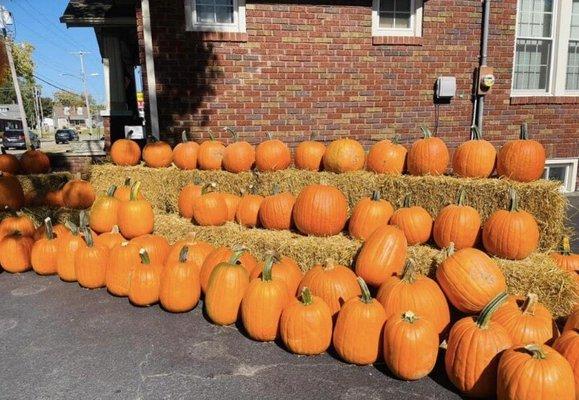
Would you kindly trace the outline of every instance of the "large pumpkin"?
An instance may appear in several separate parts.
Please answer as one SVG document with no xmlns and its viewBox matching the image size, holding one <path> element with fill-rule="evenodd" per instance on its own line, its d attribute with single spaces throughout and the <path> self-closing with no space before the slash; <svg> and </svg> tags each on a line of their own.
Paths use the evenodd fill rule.
<svg viewBox="0 0 579 400">
<path fill-rule="evenodd" d="M 210 140 L 206 140 L 200 144 L 197 155 L 197 164 L 199 169 L 204 170 L 220 170 L 222 166 L 222 161 L 225 150 L 225 145 L 215 139 L 211 131 L 209 131 Z"/>
<path fill-rule="evenodd" d="M 98 233 L 110 232 L 118 223 L 118 209 L 121 202 L 113 196 L 116 190 L 116 186 L 112 185 L 106 193 L 98 197 L 96 201 L 92 205 L 89 218 L 89 223 L 92 230 Z"/>
<path fill-rule="evenodd" d="M 149 257 L 145 249 L 140 249 L 139 254 L 142 261 L 130 272 L 130 280 L 129 284 L 128 297 L 131 303 L 138 306 L 149 306 L 159 301 L 160 283 L 160 279 L 163 265 L 152 262 Z"/>
<path fill-rule="evenodd" d="M 346 223 L 348 215 L 348 202 L 342 192 L 333 186 L 319 185 L 310 185 L 301 190 L 296 200 L 293 209 L 293 220 L 296 227 L 300 232 L 306 235 L 323 236 L 332 236 L 340 233 L 343 229 Z"/>
<path fill-rule="evenodd" d="M 539 241 L 539 227 L 534 217 L 529 213 L 518 208 L 518 197 L 515 189 L 510 190 L 511 203 L 510 210 L 499 210 L 494 212 L 484 224 L 482 236 L 484 247 L 488 253 L 500 257 L 513 260 L 518 260 L 526 258 L 537 249 Z"/>
<path fill-rule="evenodd" d="M 258 170 L 262 172 L 266 172 L 282 170 L 288 168 L 291 163 L 291 152 L 287 145 L 278 139 L 273 139 L 271 133 L 268 133 L 268 140 L 262 142 L 257 146 L 255 156 L 255 164 Z"/>
<path fill-rule="evenodd" d="M 131 276 L 133 271 L 140 265 L 139 248 L 127 242 L 123 242 L 123 243 L 112 248 L 110 254 L 108 266 L 105 279 L 107 288 L 110 293 L 116 296 L 128 297 Z"/>
<path fill-rule="evenodd" d="M 192 261 L 198 264 L 200 269 L 209 254 L 215 249 L 212 245 L 206 242 L 196 239 L 196 235 L 193 233 L 185 237 L 185 238 L 174 243 L 166 259 L 166 263 L 175 263 L 180 259 L 181 251 L 185 246 L 188 247 L 187 258 L 188 261 Z"/>
<path fill-rule="evenodd" d="M 146 250 L 148 256 L 153 264 L 164 265 L 171 250 L 171 247 L 165 237 L 154 234 L 145 234 L 132 239 L 129 243 L 140 249 Z"/>
<path fill-rule="evenodd" d="M 141 150 L 138 144 L 132 140 L 126 139 L 119 139 L 114 142 L 111 147 L 110 152 L 111 158 L 114 164 L 121 166 L 134 166 L 139 164 L 141 159 Z"/>
<path fill-rule="evenodd" d="M 71 230 L 71 234 L 57 239 L 58 243 L 58 248 L 56 258 L 56 271 L 61 280 L 68 282 L 73 282 L 77 280 L 76 275 L 76 252 L 82 247 L 86 247 L 86 243 L 77 226 L 69 221 L 66 226 Z"/>
<path fill-rule="evenodd" d="M 199 226 L 217 226 L 225 224 L 228 219 L 228 210 L 226 201 L 222 193 L 216 192 L 207 192 L 215 185 L 211 184 L 203 186 L 201 195 L 193 199 L 192 205 L 193 219 Z"/>
<path fill-rule="evenodd" d="M 50 172 L 50 160 L 46 154 L 38 150 L 32 149 L 22 154 L 20 161 L 21 166 L 23 174 L 45 174 Z"/>
<path fill-rule="evenodd" d="M 238 206 L 241 199 L 241 197 L 237 195 L 230 193 L 221 193 L 222 196 L 225 201 L 226 205 L 227 213 L 227 221 L 234 221 L 237 211 Z"/>
<path fill-rule="evenodd" d="M 279 193 L 279 188 L 275 187 L 273 195 L 266 197 L 262 202 L 258 214 L 260 223 L 265 229 L 280 230 L 289 230 L 292 224 L 292 212 L 296 199 L 291 193 L 287 192 Z"/>
<path fill-rule="evenodd" d="M 497 151 L 490 142 L 483 140 L 480 130 L 475 125 L 471 129 L 471 139 L 463 143 L 455 150 L 452 162 L 453 172 L 460 177 L 477 178 L 488 178 L 493 172 L 495 168 Z"/>
<path fill-rule="evenodd" d="M 245 141 L 240 141 L 237 132 L 230 128 L 226 129 L 231 133 L 234 141 L 225 148 L 222 161 L 223 169 L 229 172 L 238 173 L 251 170 L 256 160 L 256 151 L 254 146 Z"/>
<path fill-rule="evenodd" d="M 288 290 L 288 294 L 293 298 L 296 294 L 299 286 L 304 274 L 297 263 L 293 259 L 286 256 L 282 256 L 274 252 L 269 252 L 267 260 L 271 258 L 273 263 L 272 266 L 271 274 L 274 279 L 283 282 Z M 250 279 L 257 279 L 263 275 L 264 268 L 264 263 L 260 263 L 250 272 Z"/>
<path fill-rule="evenodd" d="M 331 172 L 340 173 L 360 170 L 363 169 L 365 162 L 365 152 L 363 147 L 358 141 L 351 139 L 338 139 L 329 144 L 323 157 L 323 165 L 325 170 Z"/>
<path fill-rule="evenodd" d="M 247 271 L 249 278 L 257 265 L 257 261 L 254 256 L 241 247 L 237 246 L 232 249 L 225 247 L 220 247 L 215 249 L 207 255 L 201 267 L 200 274 L 200 282 L 203 293 L 206 293 L 209 285 L 211 275 L 216 266 L 229 260 L 237 253 L 242 254 L 238 257 L 238 261 L 243 268 Z"/>
<path fill-rule="evenodd" d="M 256 194 L 244 194 L 241 198 L 238 205 L 235 217 L 235 221 L 241 225 L 249 228 L 253 228 L 257 226 L 259 222 L 259 210 L 264 199 L 264 197 Z"/>
<path fill-rule="evenodd" d="M 21 273 L 31 269 L 31 253 L 34 242 L 33 238 L 29 236 L 23 236 L 19 231 L 14 231 L 3 238 L 0 242 L 0 267 L 11 273 Z"/>
<path fill-rule="evenodd" d="M 527 125 L 525 122 L 521 127 L 520 140 L 508 141 L 499 151 L 497 159 L 497 171 L 499 175 L 516 181 L 527 182 L 533 181 L 539 179 L 543 176 L 546 157 L 545 149 L 539 142 L 528 138 L 528 132 Z"/>
<path fill-rule="evenodd" d="M 194 200 L 202 195 L 202 186 L 194 183 L 190 183 L 183 187 L 180 192 L 178 198 L 178 204 L 179 214 L 183 217 L 189 219 L 193 218 L 193 206 Z"/>
<path fill-rule="evenodd" d="M 193 170 L 197 168 L 197 160 L 199 145 L 197 142 L 189 141 L 185 130 L 182 135 L 182 142 L 177 145 L 173 150 L 173 162 L 177 168 L 184 170 Z"/>
<path fill-rule="evenodd" d="M 502 272 L 494 261 L 482 251 L 472 248 L 461 249 L 455 252 L 452 245 L 444 250 L 446 257 L 438 267 L 436 271 L 436 280 L 453 306 L 465 313 L 478 313 L 496 296 L 506 290 L 506 281 Z"/>
<path fill-rule="evenodd" d="M 450 157 L 448 149 L 445 143 L 439 138 L 433 136 L 429 129 L 422 127 L 424 137 L 413 143 L 412 147 L 408 153 L 407 162 L 408 170 L 411 175 L 444 175 L 448 166 Z"/>
<path fill-rule="evenodd" d="M 125 238 L 130 239 L 143 235 L 151 233 L 154 227 L 154 214 L 151 204 L 145 200 L 139 200 L 140 182 L 136 182 L 133 187 L 131 193 L 131 198 L 128 202 L 123 202 L 119 205 L 118 212 L 118 225 L 121 233 Z"/>
<path fill-rule="evenodd" d="M 400 175 L 403 173 L 406 166 L 406 161 L 407 151 L 405 147 L 396 142 L 393 142 L 389 140 L 381 140 L 372 146 L 369 151 L 366 162 L 366 170 L 382 174 Z"/>
<path fill-rule="evenodd" d="M 434 221 L 433 230 L 433 236 L 436 243 L 439 248 L 443 248 L 448 247 L 452 242 L 457 250 L 470 247 L 475 247 L 480 237 L 481 221 L 480 215 L 476 209 L 465 204 L 465 190 L 461 189 L 458 197 L 457 204 L 452 204 L 445 207 L 441 210 Z"/>
<path fill-rule="evenodd" d="M 361 277 L 369 284 L 373 286 L 379 286 L 391 276 L 402 272 L 405 263 L 407 247 L 407 241 L 402 231 L 394 226 L 386 225 L 375 230 L 364 243 L 356 259 L 355 266 L 356 274 Z"/>
<path fill-rule="evenodd" d="M 444 362 L 447 374 L 451 382 L 465 395 L 471 397 L 484 398 L 493 396 L 496 392 L 497 372 L 500 357 L 504 351 L 512 346 L 512 341 L 506 330 L 499 324 L 491 320 L 492 315 L 496 310 L 507 298 L 507 293 L 501 293 L 488 303 L 478 317 L 466 317 L 456 322 L 451 329 L 448 339 Z"/>
<path fill-rule="evenodd" d="M 85 227 L 84 239 L 87 245 L 79 247 L 75 254 L 75 270 L 76 278 L 80 286 L 90 289 L 95 289 L 106 286 L 106 272 L 109 262 L 109 255 L 110 251 L 107 247 L 95 245 L 92 236 L 87 227 Z"/>
<path fill-rule="evenodd" d="M 312 133 L 310 140 L 302 142 L 296 147 L 294 157 L 294 164 L 297 169 L 313 171 L 318 171 L 321 169 L 323 156 L 326 150 L 326 146 L 322 143 L 314 140 L 314 136 Z"/>
<path fill-rule="evenodd" d="M 27 215 L 21 212 L 17 212 L 14 216 L 9 216 L 3 219 L 0 223 L 0 241 L 6 236 L 17 231 L 20 235 L 25 236 L 34 237 L 36 230 L 33 220 Z"/>
<path fill-rule="evenodd" d="M 125 239 L 120 233 L 118 226 L 114 225 L 110 232 L 105 232 L 97 236 L 94 240 L 96 245 L 104 246 L 110 249 L 121 243 L 125 242 Z"/>
<path fill-rule="evenodd" d="M 404 200 L 403 207 L 395 211 L 392 216 L 389 223 L 392 225 L 397 226 L 404 234 L 408 242 L 408 245 L 414 246 L 415 245 L 423 244 L 429 241 L 432 232 L 433 220 L 431 216 L 423 207 L 410 204 L 410 195 L 407 195 Z"/>
<path fill-rule="evenodd" d="M 348 226 L 349 233 L 352 238 L 364 240 L 368 238 L 379 226 L 387 225 L 394 212 L 392 205 L 386 200 L 381 199 L 380 192 L 376 189 L 371 197 L 364 197 L 357 203 L 352 212 Z"/>
<path fill-rule="evenodd" d="M 56 264 L 56 260 L 59 244 L 53 230 L 51 218 L 46 218 L 45 221 L 46 236 L 39 239 L 33 245 L 31 253 L 31 263 L 35 272 L 40 275 L 49 275 L 57 273 Z"/>
<path fill-rule="evenodd" d="M 4 209 L 7 208 L 13 210 L 19 210 L 24 206 L 25 200 L 23 189 L 19 181 L 16 177 L 6 175 L 0 171 L 0 209 Z"/>
<path fill-rule="evenodd" d="M 4 148 L 5 147 L 1 147 L 0 162 L 0 172 L 6 173 L 11 175 L 15 175 L 20 172 L 21 167 L 20 162 L 17 157 L 11 154 L 7 154 Z"/>
<path fill-rule="evenodd" d="M 199 280 L 199 276 L 200 264 L 188 258 L 188 247 L 184 246 L 181 250 L 178 261 L 167 263 L 161 272 L 159 300 L 164 309 L 171 312 L 186 312 L 194 308 L 197 304 L 199 300 L 201 290 Z"/>
<path fill-rule="evenodd" d="M 579 255 L 571 252 L 569 237 L 565 236 L 562 241 L 560 252 L 554 252 L 550 253 L 551 258 L 554 260 L 559 267 L 566 271 L 569 271 L 575 273 L 579 273 Z"/>
<path fill-rule="evenodd" d="M 173 151 L 168 143 L 154 139 L 153 138 L 154 142 L 146 144 L 142 152 L 142 156 L 146 166 L 153 168 L 162 168 L 170 166 L 173 161 Z"/>
<path fill-rule="evenodd" d="M 93 187 L 90 182 L 78 179 L 75 179 L 68 182 L 63 186 L 62 191 L 63 200 L 66 207 L 77 209 L 86 209 L 91 207 L 95 201 L 96 195 Z"/>
<path fill-rule="evenodd" d="M 579 330 L 573 329 L 563 333 L 554 343 L 553 348 L 563 356 L 569 363 L 573 370 L 575 379 L 575 383 L 576 399 L 579 392 Z"/>
</svg>

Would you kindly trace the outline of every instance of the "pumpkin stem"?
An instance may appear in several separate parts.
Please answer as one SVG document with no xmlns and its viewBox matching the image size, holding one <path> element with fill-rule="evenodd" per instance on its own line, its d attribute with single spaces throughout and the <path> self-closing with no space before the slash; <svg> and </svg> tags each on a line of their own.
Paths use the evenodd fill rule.
<svg viewBox="0 0 579 400">
<path fill-rule="evenodd" d="M 54 237 L 53 228 L 52 222 L 50 217 L 48 217 L 43 221 L 45 222 L 46 234 L 48 240 L 52 240 L 56 237 Z"/>
<path fill-rule="evenodd" d="M 518 196 L 516 191 L 514 188 L 510 188 L 509 190 L 510 200 L 510 212 L 517 212 L 519 204 L 518 203 Z"/>
<path fill-rule="evenodd" d="M 451 242 L 448 247 L 442 250 L 442 254 L 443 260 L 447 259 L 455 253 L 455 246 L 453 242 Z"/>
<path fill-rule="evenodd" d="M 545 353 L 543 349 L 540 345 L 536 344 L 529 344 L 525 346 L 524 345 L 524 349 L 532 355 L 534 359 L 543 360 L 547 358 Z"/>
<path fill-rule="evenodd" d="M 310 135 L 310 141 L 315 141 L 317 137 L 317 132 L 312 132 Z"/>
<path fill-rule="evenodd" d="M 399 134 L 395 134 L 392 138 L 391 143 L 392 141 L 392 143 L 397 145 L 401 143 L 401 135 Z"/>
<path fill-rule="evenodd" d="M 470 127 L 471 133 L 471 140 L 482 140 L 482 135 L 480 130 L 478 126 L 474 126 L 474 125 Z"/>
<path fill-rule="evenodd" d="M 408 259 L 405 264 L 403 271 L 401 280 L 408 283 L 413 284 L 416 280 L 417 271 L 416 267 L 415 262 L 409 259 Z"/>
<path fill-rule="evenodd" d="M 457 205 L 462 206 L 464 205 L 466 196 L 466 191 L 463 187 L 459 192 L 457 199 Z"/>
<path fill-rule="evenodd" d="M 109 197 L 113 197 L 117 189 L 117 186 L 115 185 L 111 185 L 113 186 L 110 186 L 107 192 L 107 196 Z"/>
<path fill-rule="evenodd" d="M 208 193 L 214 190 L 217 186 L 218 185 L 214 182 L 211 182 L 206 184 L 202 187 L 201 194 L 203 195 Z"/>
<path fill-rule="evenodd" d="M 272 270 L 274 262 L 275 257 L 274 253 L 270 253 L 266 258 L 264 266 L 262 273 L 262 281 L 272 281 Z"/>
<path fill-rule="evenodd" d="M 505 302 L 508 297 L 507 292 L 502 292 L 494 298 L 486 305 L 477 318 L 477 324 L 478 328 L 482 329 L 486 329 L 490 323 L 492 314 Z"/>
<path fill-rule="evenodd" d="M 225 127 L 224 130 L 229 133 L 232 137 L 232 139 L 236 142 L 237 142 L 239 138 L 238 134 L 233 128 L 229 127 Z"/>
<path fill-rule="evenodd" d="M 527 140 L 529 139 L 528 132 L 528 124 L 527 122 L 523 122 L 521 125 L 520 130 L 520 139 L 523 140 Z"/>
<path fill-rule="evenodd" d="M 379 201 L 381 198 L 381 194 L 379 190 L 374 190 L 372 196 L 372 201 Z"/>
<path fill-rule="evenodd" d="M 266 132 L 266 134 L 268 138 L 268 140 L 273 140 L 273 134 L 270 132 Z"/>
<path fill-rule="evenodd" d="M 535 313 L 535 309 L 538 302 L 538 297 L 536 294 L 532 293 L 528 293 L 524 302 L 521 308 L 522 309 L 522 313 L 528 315 L 534 315 Z"/>
<path fill-rule="evenodd" d="M 365 281 L 361 277 L 357 277 L 357 280 L 362 292 L 361 299 L 364 303 L 368 304 L 372 302 L 372 297 L 370 293 L 369 289 Z"/>
<path fill-rule="evenodd" d="M 561 252 L 563 255 L 567 256 L 571 255 L 570 240 L 568 236 L 564 236 L 562 241 Z"/>
<path fill-rule="evenodd" d="M 211 129 L 208 129 L 208 134 L 210 138 L 211 141 L 215 141 L 215 137 Z"/>
<path fill-rule="evenodd" d="M 406 322 L 412 324 L 418 319 L 414 312 L 409 310 L 402 314 L 402 319 Z"/>
<path fill-rule="evenodd" d="M 247 248 L 243 246 L 236 246 L 232 249 L 233 253 L 229 261 L 229 264 L 236 265 L 237 265 L 243 253 L 247 251 Z"/>
<path fill-rule="evenodd" d="M 81 210 L 79 214 L 79 229 L 83 229 L 85 227 L 89 225 L 88 222 L 88 216 L 85 210 Z"/>
<path fill-rule="evenodd" d="M 131 185 L 131 178 L 129 177 L 127 177 L 124 182 L 124 186 L 130 187 Z"/>
<path fill-rule="evenodd" d="M 79 227 L 71 221 L 66 221 L 65 225 L 67 229 L 69 229 L 74 236 L 77 236 L 79 233 Z"/>
<path fill-rule="evenodd" d="M 183 130 L 182 135 L 182 143 L 186 143 L 190 140 L 188 140 L 187 131 L 185 130 Z"/>
<path fill-rule="evenodd" d="M 136 201 L 138 198 L 139 190 L 140 192 L 141 182 L 139 181 L 137 181 L 133 186 L 131 190 L 130 196 L 130 200 L 132 201 Z"/>
<path fill-rule="evenodd" d="M 279 194 L 281 190 L 280 186 L 276 183 L 273 186 L 273 195 Z"/>
<path fill-rule="evenodd" d="M 120 230 L 118 225 L 114 225 L 111 231 L 111 233 L 116 234 L 120 233 Z"/>
<path fill-rule="evenodd" d="M 141 263 L 147 265 L 149 265 L 151 262 L 149 255 L 145 249 L 143 248 L 142 247 L 139 251 L 139 254 L 141 259 Z"/>
<path fill-rule="evenodd" d="M 408 194 L 404 197 L 403 204 L 403 208 L 409 208 L 411 205 L 411 196 L 412 195 Z"/>
<path fill-rule="evenodd" d="M 93 247 L 94 245 L 92 234 L 88 226 L 84 225 L 82 228 L 85 241 L 87 243 L 88 247 Z"/>
<path fill-rule="evenodd" d="M 186 263 L 188 259 L 189 250 L 188 246 L 183 246 L 179 254 L 179 262 L 182 263 Z"/>
<path fill-rule="evenodd" d="M 423 134 L 424 139 L 431 138 L 433 136 L 431 131 L 425 126 L 421 126 L 421 130 Z"/>
<path fill-rule="evenodd" d="M 330 258 L 329 258 L 325 260 L 323 264 L 323 268 L 325 271 L 329 271 L 334 269 L 336 265 L 334 260 Z"/>
<path fill-rule="evenodd" d="M 302 290 L 300 297 L 301 299 L 302 304 L 307 306 L 313 304 L 313 298 L 310 290 L 308 287 L 304 287 Z"/>
</svg>

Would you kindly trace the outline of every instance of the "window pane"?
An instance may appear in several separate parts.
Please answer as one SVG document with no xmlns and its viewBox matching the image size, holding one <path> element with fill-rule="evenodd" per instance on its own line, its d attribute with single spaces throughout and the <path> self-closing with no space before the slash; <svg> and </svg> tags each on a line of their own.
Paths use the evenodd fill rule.
<svg viewBox="0 0 579 400">
<path fill-rule="evenodd" d="M 520 0 L 519 5 L 518 20 L 518 37 L 550 38 L 552 29 L 551 26 L 553 7 L 552 1 L 548 0 Z"/>
<path fill-rule="evenodd" d="M 394 26 L 394 13 L 380 13 L 380 20 L 379 24 L 380 28 L 393 28 Z"/>
<path fill-rule="evenodd" d="M 410 13 L 411 11 L 411 0 L 397 0 L 396 3 L 396 11 L 399 12 Z"/>
<path fill-rule="evenodd" d="M 380 3 L 380 11 L 393 11 L 395 10 L 395 6 L 396 0 L 381 0 Z"/>
<path fill-rule="evenodd" d="M 548 90 L 548 80 L 550 69 L 551 40 L 518 39 L 517 42 L 515 60 L 514 89 L 527 90 Z"/>
<path fill-rule="evenodd" d="M 566 177 L 567 167 L 563 166 L 550 166 L 549 169 L 547 178 L 550 180 L 564 182 Z"/>
<path fill-rule="evenodd" d="M 380 28 L 384 28 L 407 29 L 411 28 L 411 17 L 413 13 L 411 0 L 380 0 L 380 8 L 379 12 L 380 18 L 379 24 Z"/>
<path fill-rule="evenodd" d="M 572 6 L 571 23 L 571 27 L 570 38 L 573 39 L 578 39 L 579 41 L 579 0 L 574 0 Z"/>
<path fill-rule="evenodd" d="M 566 90 L 579 90 L 579 41 L 569 41 L 568 52 L 568 61 L 566 77 Z"/>
<path fill-rule="evenodd" d="M 410 28 L 410 14 L 408 13 L 397 13 L 396 15 L 395 24 L 395 28 Z"/>
<path fill-rule="evenodd" d="M 216 22 L 221 23 L 233 23 L 234 16 L 233 13 L 233 7 L 223 6 L 217 6 L 216 9 Z"/>
<path fill-rule="evenodd" d="M 196 7 L 197 23 L 207 23 L 211 24 L 218 23 L 234 23 L 233 0 L 196 0 Z"/>
</svg>

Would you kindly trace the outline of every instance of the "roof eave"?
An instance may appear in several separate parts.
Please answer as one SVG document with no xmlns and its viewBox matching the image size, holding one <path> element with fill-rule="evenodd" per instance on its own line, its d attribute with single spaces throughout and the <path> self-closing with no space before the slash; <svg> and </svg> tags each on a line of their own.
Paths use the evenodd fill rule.
<svg viewBox="0 0 579 400">
<path fill-rule="evenodd" d="M 66 24 L 67 28 L 76 27 L 102 27 L 135 26 L 136 22 L 136 18 L 132 17 L 116 17 L 112 18 L 96 17 L 88 17 L 78 18 L 70 17 L 65 15 L 60 18 L 60 22 Z"/>
</svg>

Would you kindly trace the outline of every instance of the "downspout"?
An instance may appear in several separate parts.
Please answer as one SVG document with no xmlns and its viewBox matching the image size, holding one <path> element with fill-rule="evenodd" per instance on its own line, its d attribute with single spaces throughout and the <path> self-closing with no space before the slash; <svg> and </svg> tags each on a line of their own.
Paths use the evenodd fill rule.
<svg viewBox="0 0 579 400">
<path fill-rule="evenodd" d="M 480 66 L 487 66 L 488 50 L 489 24 L 490 16 L 490 0 L 483 0 L 484 4 L 483 16 L 482 37 L 481 49 L 480 58 Z M 483 132 L 484 106 L 485 104 L 485 96 L 478 94 L 478 88 L 480 84 L 480 76 L 478 76 L 476 86 L 477 89 L 475 106 L 477 113 L 477 125 L 481 133 Z"/>
<path fill-rule="evenodd" d="M 153 46 L 149 0 L 142 0 L 142 9 L 143 27 L 144 39 L 145 55 L 147 78 L 147 85 L 149 101 L 151 131 L 152 135 L 158 139 L 160 138 L 159 132 L 160 132 L 159 126 L 157 100 L 156 83 L 154 60 Z"/>
</svg>

